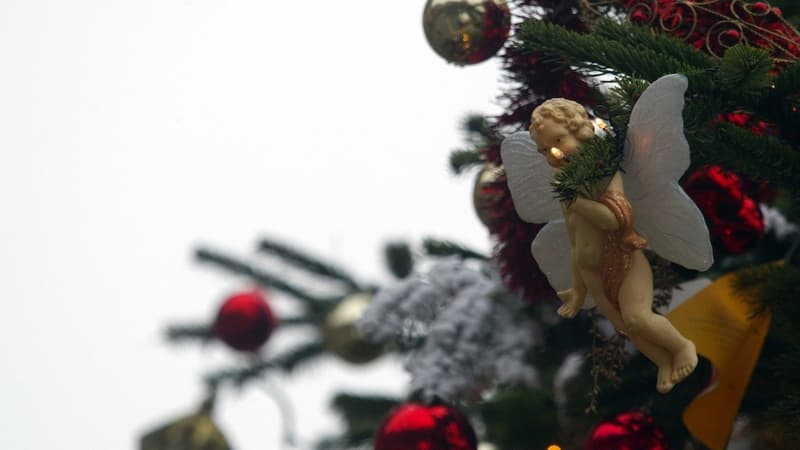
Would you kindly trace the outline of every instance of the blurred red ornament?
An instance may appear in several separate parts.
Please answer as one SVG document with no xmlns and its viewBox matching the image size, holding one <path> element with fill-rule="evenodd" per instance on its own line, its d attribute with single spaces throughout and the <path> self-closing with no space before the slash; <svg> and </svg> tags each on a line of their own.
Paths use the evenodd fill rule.
<svg viewBox="0 0 800 450">
<path fill-rule="evenodd" d="M 757 241 L 764 233 L 764 219 L 757 203 L 747 190 L 753 186 L 735 173 L 714 165 L 700 168 L 687 177 L 683 184 L 685 190 L 698 206 L 706 219 L 712 238 L 721 243 L 728 252 L 740 253 L 745 251 Z"/>
<path fill-rule="evenodd" d="M 261 292 L 257 290 L 253 290 L 234 294 L 226 299 L 219 310 L 214 325 L 214 334 L 220 339 L 234 349 L 241 351 L 255 352 L 264 344 L 277 326 L 277 320 Z"/>
<path fill-rule="evenodd" d="M 585 450 L 668 450 L 669 446 L 663 432 L 655 422 L 653 418 L 638 411 L 634 411 L 618 414 L 613 418 L 599 424 L 593 431 L 585 446 Z"/>
<path fill-rule="evenodd" d="M 376 436 L 374 450 L 477 450 L 477 438 L 472 428 L 465 417 L 457 409 L 444 405 L 427 406 L 415 403 L 406 403 L 392 410 L 379 429 Z"/>
</svg>

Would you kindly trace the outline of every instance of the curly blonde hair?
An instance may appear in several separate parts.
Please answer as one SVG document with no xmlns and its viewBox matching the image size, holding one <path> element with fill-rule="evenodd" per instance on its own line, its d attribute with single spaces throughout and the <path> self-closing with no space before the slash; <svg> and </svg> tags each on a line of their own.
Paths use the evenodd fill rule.
<svg viewBox="0 0 800 450">
<path fill-rule="evenodd" d="M 594 136 L 594 128 L 592 123 L 589 118 L 585 108 L 580 104 L 574 101 L 562 98 L 554 98 L 546 101 L 534 109 L 531 118 L 531 123 L 529 131 L 532 135 L 542 127 L 544 119 L 548 118 L 558 123 L 566 124 L 566 127 L 578 140 L 583 141 L 590 139 Z"/>
</svg>

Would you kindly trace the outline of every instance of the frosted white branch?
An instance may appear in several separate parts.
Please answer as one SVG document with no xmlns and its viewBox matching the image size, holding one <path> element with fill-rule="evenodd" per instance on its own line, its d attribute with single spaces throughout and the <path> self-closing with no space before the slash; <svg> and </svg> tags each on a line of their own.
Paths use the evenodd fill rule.
<svg viewBox="0 0 800 450">
<path fill-rule="evenodd" d="M 468 267 L 461 261 L 454 259 L 443 261 L 435 265 L 425 274 L 416 275 L 396 286 L 381 290 L 359 323 L 361 331 L 373 340 L 384 341 L 392 337 L 401 337 L 410 330 L 409 324 L 429 324 L 424 343 L 407 361 L 406 368 L 412 375 L 411 391 L 421 393 L 426 400 L 436 397 L 449 401 L 473 396 L 495 383 L 520 383 L 533 385 L 538 382 L 537 372 L 526 360 L 526 356 L 536 343 L 538 331 L 534 322 L 515 312 L 516 301 L 505 294 L 497 274 L 488 268 L 483 273 Z"/>
</svg>

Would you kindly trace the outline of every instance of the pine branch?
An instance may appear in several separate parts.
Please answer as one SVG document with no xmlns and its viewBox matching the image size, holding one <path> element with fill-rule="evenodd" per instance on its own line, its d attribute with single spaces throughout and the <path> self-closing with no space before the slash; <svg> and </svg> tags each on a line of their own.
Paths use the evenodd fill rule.
<svg viewBox="0 0 800 450">
<path fill-rule="evenodd" d="M 201 248 L 196 250 L 195 256 L 199 261 L 211 263 L 233 273 L 246 276 L 260 284 L 286 293 L 302 301 L 313 311 L 325 310 L 330 303 L 336 298 L 319 298 L 285 282 L 278 277 L 236 259 L 208 249 Z"/>
<path fill-rule="evenodd" d="M 722 88 L 726 91 L 745 101 L 749 101 L 760 96 L 771 84 L 770 72 L 773 68 L 772 60 L 765 50 L 753 48 L 742 44 L 738 44 L 728 49 L 721 60 L 717 77 Z"/>
<path fill-rule="evenodd" d="M 751 131 L 726 123 L 718 123 L 712 131 L 712 135 L 715 141 L 715 145 L 698 145 L 693 147 L 693 151 L 702 162 L 716 164 L 731 168 L 752 179 L 770 181 L 776 185 L 793 191 L 796 195 L 800 194 L 800 155 L 790 147 L 773 137 L 764 135 L 755 135 Z"/>
<path fill-rule="evenodd" d="M 594 30 L 594 34 L 605 39 L 622 43 L 631 46 L 653 50 L 663 55 L 667 55 L 677 60 L 697 68 L 704 69 L 713 67 L 713 62 L 708 56 L 681 40 L 662 33 L 656 33 L 652 28 L 626 24 L 605 19 L 598 21 Z"/>
<path fill-rule="evenodd" d="M 423 242 L 424 249 L 427 254 L 433 256 L 457 256 L 463 259 L 470 259 L 487 260 L 488 257 L 480 253 L 450 241 L 431 238 L 426 238 Z"/>
<path fill-rule="evenodd" d="M 460 174 L 469 169 L 483 164 L 483 160 L 480 153 L 475 150 L 456 150 L 450 153 L 449 162 L 451 171 L 456 175 Z"/>
<path fill-rule="evenodd" d="M 358 417 L 365 418 L 374 417 L 381 418 L 390 410 L 401 403 L 402 399 L 393 397 L 372 395 L 362 395 L 347 393 L 340 393 L 335 396 L 331 402 L 331 405 L 333 409 L 347 418 L 353 418 Z"/>
<path fill-rule="evenodd" d="M 574 155 L 568 163 L 555 177 L 553 184 L 553 192 L 558 200 L 571 203 L 579 196 L 590 199 L 594 199 L 598 193 L 599 183 L 603 180 L 614 175 L 619 170 L 623 157 L 623 153 L 617 149 L 615 139 L 612 135 L 606 138 L 595 138 L 583 144 L 580 152 Z"/>
<path fill-rule="evenodd" d="M 257 361 L 248 366 L 234 369 L 216 371 L 206 376 L 205 382 L 214 388 L 223 382 L 231 382 L 236 385 L 240 386 L 249 381 L 259 377 L 266 372 L 274 369 L 286 372 L 291 372 L 299 365 L 317 357 L 325 352 L 322 343 L 318 341 L 314 341 L 297 347 L 282 354 L 266 360 Z"/>
<path fill-rule="evenodd" d="M 775 79 L 774 82 L 774 88 L 772 89 L 771 96 L 778 98 L 785 98 L 800 93 L 800 62 L 795 62 L 795 63 L 783 69 Z"/>
<path fill-rule="evenodd" d="M 336 450 L 358 448 L 369 449 L 375 433 L 381 422 L 391 409 L 400 404 L 402 400 L 398 398 L 375 396 L 362 396 L 351 394 L 337 394 L 331 404 L 332 408 L 341 415 L 346 423 L 346 431 L 342 436 L 325 439 L 317 443 L 315 447 L 318 450 Z"/>
<path fill-rule="evenodd" d="M 262 238 L 258 246 L 259 251 L 273 254 L 289 262 L 299 266 L 314 274 L 343 282 L 353 291 L 359 291 L 363 288 L 356 282 L 352 276 L 342 269 L 335 266 L 333 264 L 324 262 L 298 250 L 270 239 Z"/>
<path fill-rule="evenodd" d="M 215 338 L 213 328 L 210 324 L 185 324 L 183 325 L 177 325 L 169 326 L 165 333 L 168 340 L 173 341 L 178 341 L 199 340 L 205 343 Z"/>
<path fill-rule="evenodd" d="M 301 316 L 297 316 L 293 317 L 279 317 L 279 326 L 284 327 L 302 326 L 317 325 L 316 321 L 313 317 Z"/>
<path fill-rule="evenodd" d="M 606 99 L 609 117 L 613 120 L 615 126 L 614 131 L 619 135 L 625 135 L 631 112 L 636 102 L 649 85 L 646 81 L 634 78 L 622 76 L 617 79 L 617 85 L 611 88 L 609 94 Z"/>
<path fill-rule="evenodd" d="M 409 245 L 405 242 L 393 242 L 385 245 L 384 252 L 386 263 L 393 275 L 399 279 L 405 278 L 413 272 L 414 264 L 414 258 Z"/>
<path fill-rule="evenodd" d="M 617 41 L 593 34 L 585 34 L 569 31 L 562 27 L 548 23 L 536 21 L 527 21 L 521 27 L 517 35 L 524 47 L 532 51 L 542 51 L 549 54 L 567 59 L 569 63 L 577 67 L 602 74 L 625 75 L 652 81 L 667 73 L 685 73 L 691 79 L 697 72 L 703 72 L 703 67 L 698 67 L 669 55 L 664 55 L 651 48 L 635 47 Z M 704 85 L 708 83 L 694 83 Z"/>
</svg>

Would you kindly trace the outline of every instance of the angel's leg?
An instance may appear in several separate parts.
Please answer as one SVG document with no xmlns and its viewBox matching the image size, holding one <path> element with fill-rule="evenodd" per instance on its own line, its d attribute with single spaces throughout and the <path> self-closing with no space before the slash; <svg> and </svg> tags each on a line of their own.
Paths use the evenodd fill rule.
<svg viewBox="0 0 800 450">
<path fill-rule="evenodd" d="M 670 353 L 672 360 L 672 368 L 671 381 L 676 384 L 687 377 L 695 368 L 698 360 L 694 344 L 679 333 L 668 319 L 652 312 L 653 295 L 652 272 L 644 255 L 639 251 L 632 253 L 631 267 L 619 291 L 619 300 L 623 321 L 631 337 L 635 336 L 639 339 L 647 341 L 656 346 L 664 348 Z"/>
<path fill-rule="evenodd" d="M 594 291 L 593 295 L 598 308 L 603 315 L 612 323 L 617 330 L 628 336 L 639 351 L 657 366 L 658 370 L 657 385 L 657 390 L 662 393 L 667 393 L 673 388 L 674 384 L 671 380 L 672 376 L 672 356 L 667 350 L 639 337 L 631 334 L 627 329 L 620 312 L 616 307 L 612 305 L 606 297 L 599 292 Z M 589 284 L 594 284 L 601 286 L 601 282 L 598 276 L 596 280 L 590 279 L 595 277 L 590 277 Z"/>
</svg>

